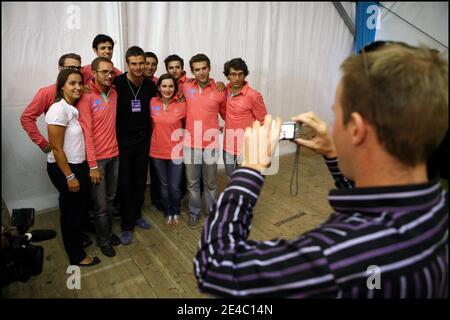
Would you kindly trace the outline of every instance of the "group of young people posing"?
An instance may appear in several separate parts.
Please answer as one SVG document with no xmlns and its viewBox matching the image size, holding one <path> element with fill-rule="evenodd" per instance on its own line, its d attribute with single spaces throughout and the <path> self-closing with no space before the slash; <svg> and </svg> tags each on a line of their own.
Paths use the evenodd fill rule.
<svg viewBox="0 0 450 320">
<path fill-rule="evenodd" d="M 123 73 L 112 65 L 114 42 L 109 36 L 101 34 L 95 37 L 92 46 L 97 56 L 90 65 L 81 66 L 81 57 L 73 53 L 63 55 L 59 60 L 59 72 L 56 83 L 41 89 L 21 115 L 22 126 L 34 142 L 47 154 L 47 169 L 50 179 L 59 192 L 62 237 L 71 265 L 92 266 L 100 263 L 100 258 L 86 255 L 82 231 L 88 219 L 88 210 L 92 206 L 97 244 L 105 256 L 112 257 L 116 254 L 114 247 L 120 244 L 127 245 L 132 241 L 134 227 L 149 229 L 151 225 L 141 214 L 145 193 L 149 164 L 151 174 L 152 200 L 160 199 L 167 226 L 181 224 L 180 206 L 183 193 L 182 186 L 185 180 L 188 196 L 188 227 L 198 228 L 201 209 L 202 185 L 207 211 L 215 204 L 217 167 L 220 152 L 219 133 L 224 130 L 224 161 L 228 178 L 236 168 L 245 128 L 257 120 L 263 123 L 267 112 L 261 95 L 244 80 L 249 73 L 245 60 L 238 58 L 225 62 L 224 73 L 229 82 L 226 86 L 210 78 L 211 60 L 204 54 L 196 54 L 188 61 L 193 78 L 187 78 L 183 59 L 177 55 L 170 55 L 164 61 L 167 72 L 158 78 L 154 76 L 158 62 L 157 56 L 136 46 L 129 47 L 125 55 L 128 72 Z M 117 207 L 122 220 L 120 237 L 112 233 L 112 216 Z M 38 129 L 35 120 L 44 113 L 48 129 L 48 142 Z M 224 128 L 219 127 L 219 114 L 225 122 Z"/>
</svg>

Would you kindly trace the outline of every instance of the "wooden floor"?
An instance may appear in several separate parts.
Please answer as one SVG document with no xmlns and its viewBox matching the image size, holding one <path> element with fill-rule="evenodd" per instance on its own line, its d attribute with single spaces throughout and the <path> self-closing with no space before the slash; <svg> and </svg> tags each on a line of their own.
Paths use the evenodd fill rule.
<svg viewBox="0 0 450 320">
<path fill-rule="evenodd" d="M 197 249 L 201 228 L 190 230 L 186 224 L 187 218 L 186 213 L 182 214 L 183 225 L 175 227 L 165 227 L 163 215 L 149 204 L 147 191 L 143 212 L 143 216 L 152 222 L 153 226 L 150 230 L 136 229 L 132 244 L 116 247 L 117 256 L 110 258 L 104 256 L 95 244 L 86 249 L 88 254 L 97 256 L 103 261 L 98 266 L 81 269 L 81 289 L 68 289 L 66 283 L 69 276 L 66 272 L 68 260 L 64 251 L 60 233 L 58 211 L 36 215 L 34 229 L 52 228 L 58 232 L 58 238 L 40 243 L 45 248 L 43 273 L 33 277 L 26 283 L 16 282 L 2 289 L 2 296 L 13 298 L 208 298 L 199 292 L 193 272 L 193 259 Z M 326 198 L 329 189 L 333 187 L 333 181 L 321 157 L 303 148 L 299 166 L 299 192 L 297 197 L 290 196 L 289 189 L 294 155 L 288 155 L 280 158 L 280 170 L 278 174 L 267 178 L 255 210 L 252 229 L 250 239 L 269 240 L 280 237 L 292 238 L 314 227 L 326 219 L 331 211 Z M 218 194 L 224 189 L 227 180 L 223 171 L 218 172 Z M 113 229 L 119 235 L 120 223 L 114 220 Z M 184 204 L 183 211 L 187 212 Z"/>
</svg>

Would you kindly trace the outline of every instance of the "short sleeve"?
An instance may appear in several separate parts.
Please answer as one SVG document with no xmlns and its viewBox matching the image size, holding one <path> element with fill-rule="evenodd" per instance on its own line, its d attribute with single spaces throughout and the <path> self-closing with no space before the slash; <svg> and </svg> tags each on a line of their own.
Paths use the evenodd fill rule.
<svg viewBox="0 0 450 320">
<path fill-rule="evenodd" d="M 69 114 L 62 104 L 60 103 L 54 103 L 49 109 L 45 117 L 45 121 L 47 124 L 54 125 L 64 126 L 67 127 L 70 120 L 70 118 Z"/>
</svg>

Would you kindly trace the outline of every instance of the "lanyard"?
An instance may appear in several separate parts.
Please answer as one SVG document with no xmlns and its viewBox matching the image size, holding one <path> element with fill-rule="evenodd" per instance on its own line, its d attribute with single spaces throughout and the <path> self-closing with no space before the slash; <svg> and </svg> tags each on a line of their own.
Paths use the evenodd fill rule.
<svg viewBox="0 0 450 320">
<path fill-rule="evenodd" d="M 141 88 L 143 81 L 143 79 L 141 82 L 138 89 L 136 95 L 134 92 L 130 84 L 130 82 L 128 78 L 127 77 L 127 82 L 130 89 L 134 97 L 134 100 L 137 100 L 137 97 Z"/>
</svg>

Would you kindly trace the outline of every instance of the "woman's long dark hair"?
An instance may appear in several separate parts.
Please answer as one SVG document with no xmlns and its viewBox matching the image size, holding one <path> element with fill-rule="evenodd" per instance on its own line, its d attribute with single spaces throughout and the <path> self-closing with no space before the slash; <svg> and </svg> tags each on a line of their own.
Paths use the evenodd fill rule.
<svg viewBox="0 0 450 320">
<path fill-rule="evenodd" d="M 55 102 L 57 102 L 64 98 L 64 94 L 61 88 L 63 87 L 66 82 L 70 74 L 79 74 L 82 80 L 82 85 L 84 84 L 83 79 L 83 77 L 80 71 L 78 70 L 67 68 L 69 69 L 64 69 L 59 72 L 56 83 L 56 95 Z"/>
</svg>

